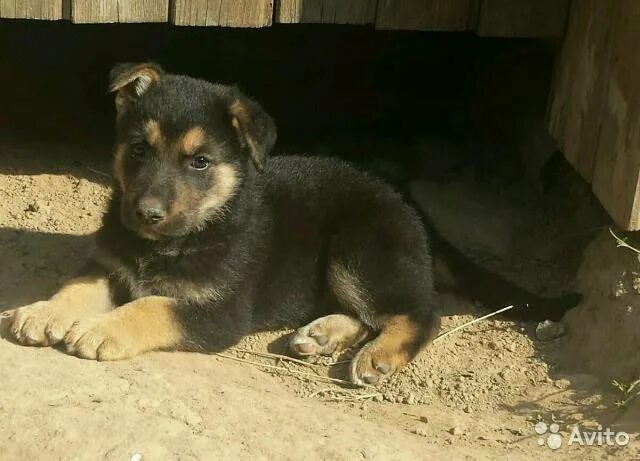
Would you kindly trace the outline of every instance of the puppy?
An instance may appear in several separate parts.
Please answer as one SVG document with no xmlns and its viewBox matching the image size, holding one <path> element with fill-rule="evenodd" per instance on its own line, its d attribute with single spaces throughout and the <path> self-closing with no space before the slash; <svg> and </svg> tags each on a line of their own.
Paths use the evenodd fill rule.
<svg viewBox="0 0 640 461">
<path fill-rule="evenodd" d="M 113 194 L 96 239 L 96 251 L 81 275 L 68 281 L 52 298 L 16 309 L 10 328 L 18 343 L 27 345 L 48 346 L 61 343 L 68 353 L 87 359 L 121 360 L 152 350 L 220 351 L 254 330 L 287 326 L 299 327 L 289 342 L 290 351 L 297 356 L 332 355 L 361 345 L 350 366 L 350 379 L 357 384 L 374 384 L 409 363 L 439 328 L 427 234 L 413 210 L 388 186 L 338 160 L 296 157 L 267 158 L 276 140 L 276 125 L 260 105 L 234 88 L 184 76 L 167 74 L 155 63 L 119 65 L 112 70 L 110 91 L 115 93 L 117 131 L 113 164 Z"/>
</svg>

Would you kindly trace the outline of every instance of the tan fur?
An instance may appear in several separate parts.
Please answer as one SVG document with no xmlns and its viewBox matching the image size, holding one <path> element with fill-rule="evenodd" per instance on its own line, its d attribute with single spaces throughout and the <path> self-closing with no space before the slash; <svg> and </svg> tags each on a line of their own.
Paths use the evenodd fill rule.
<svg viewBox="0 0 640 461">
<path fill-rule="evenodd" d="M 247 126 L 251 125 L 251 114 L 248 108 L 240 101 L 235 101 L 230 107 L 230 111 L 233 117 L 232 119 L 232 123 L 241 140 L 248 146 L 252 157 L 256 163 L 256 165 L 260 164 L 258 150 L 258 146 L 255 139 L 247 133 L 246 128 Z"/>
<path fill-rule="evenodd" d="M 146 63 L 144 63 L 134 67 L 126 72 L 121 74 L 117 80 L 112 83 L 109 89 L 110 92 L 117 92 L 115 99 L 115 103 L 117 111 L 117 117 L 120 118 L 126 107 L 129 102 L 143 94 L 148 88 L 152 84 L 160 80 L 160 75 L 156 69 Z"/>
<path fill-rule="evenodd" d="M 197 126 L 190 129 L 179 138 L 178 144 L 180 147 L 181 153 L 188 155 L 192 155 L 201 147 L 206 143 L 206 136 L 204 131 L 201 127 Z"/>
<path fill-rule="evenodd" d="M 126 359 L 148 351 L 163 349 L 170 349 L 178 345 L 183 337 L 183 332 L 174 314 L 175 302 L 172 298 L 157 296 L 151 296 L 138 299 L 105 314 L 78 322 L 69 330 L 64 339 L 68 352 L 83 358 L 102 360 L 117 360 Z"/>
<path fill-rule="evenodd" d="M 228 201 L 236 192 L 238 184 L 238 178 L 236 169 L 230 164 L 226 163 L 222 163 L 215 166 L 215 178 L 206 199 L 200 205 L 198 211 L 201 218 L 205 220 L 216 215 L 223 210 L 225 205 Z"/>
<path fill-rule="evenodd" d="M 298 355 L 303 356 L 328 355 L 333 355 L 338 354 L 349 348 L 356 346 L 367 338 L 369 331 L 365 325 L 357 319 L 343 314 L 332 314 L 317 319 L 296 331 L 289 343 L 291 350 Z M 322 342 L 316 339 L 322 337 Z"/>
<path fill-rule="evenodd" d="M 382 322 L 382 329 L 378 337 L 366 344 L 354 358 L 351 365 L 351 377 L 355 384 L 373 383 L 386 375 L 392 374 L 409 362 L 412 358 L 412 352 L 420 332 L 420 327 L 406 315 L 387 316 Z"/>
<path fill-rule="evenodd" d="M 145 124 L 145 132 L 147 141 L 149 145 L 154 147 L 158 149 L 162 149 L 164 142 L 164 137 L 161 131 L 159 122 L 150 118 Z"/>
<path fill-rule="evenodd" d="M 40 301 L 30 305 L 19 308 L 14 312 L 11 329 L 13 335 L 17 341 L 24 344 L 45 346 L 55 344 L 61 341 L 74 322 L 109 310 L 112 306 L 107 279 L 103 277 L 79 277 L 68 281 L 49 301 Z"/>
</svg>

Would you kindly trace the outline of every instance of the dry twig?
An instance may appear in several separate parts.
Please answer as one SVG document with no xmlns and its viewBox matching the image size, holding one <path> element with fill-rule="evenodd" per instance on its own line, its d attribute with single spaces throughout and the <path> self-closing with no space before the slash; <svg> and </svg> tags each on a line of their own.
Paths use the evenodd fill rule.
<svg viewBox="0 0 640 461">
<path fill-rule="evenodd" d="M 302 376 L 310 379 L 323 380 L 339 384 L 351 386 L 355 386 L 355 384 L 350 381 L 334 378 L 322 375 L 315 374 L 303 372 L 295 370 L 290 370 L 286 368 L 278 366 L 270 365 L 244 359 L 220 353 L 215 353 L 215 355 L 228 359 L 270 369 L 273 369 L 299 376 Z"/>
</svg>

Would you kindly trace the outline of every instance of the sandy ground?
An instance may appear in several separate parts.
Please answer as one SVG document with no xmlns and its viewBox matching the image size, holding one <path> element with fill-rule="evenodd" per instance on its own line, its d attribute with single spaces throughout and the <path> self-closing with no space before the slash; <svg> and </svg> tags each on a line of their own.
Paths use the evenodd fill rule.
<svg viewBox="0 0 640 461">
<path fill-rule="evenodd" d="M 258 356 L 255 352 L 283 352 L 281 337 L 288 332 L 265 333 L 249 337 L 226 355 L 279 368 L 266 368 L 216 355 L 177 353 L 151 353 L 126 362 L 100 363 L 70 357 L 55 349 L 22 347 L 0 338 L 1 387 L 0 408 L 0 459 L 129 459 L 137 453 L 147 460 L 166 459 L 439 459 L 446 456 L 456 459 L 640 459 L 638 406 L 616 407 L 620 395 L 606 382 L 576 366 L 562 365 L 564 339 L 547 342 L 536 340 L 535 324 L 489 319 L 427 347 L 412 364 L 379 388 L 355 389 L 327 381 L 321 377 L 345 378 L 345 356 L 334 362 L 304 365 Z M 47 296 L 83 263 L 108 195 L 108 152 L 35 145 L 17 147 L 4 143 L 0 149 L 0 312 Z M 572 423 L 585 430 L 597 430 L 598 425 L 631 433 L 631 443 L 625 447 L 566 446 Z M 448 330 L 482 313 L 462 300 L 446 299 L 447 313 L 442 330 Z M 554 452 L 533 429 L 536 422 L 558 423 L 564 445 Z"/>
</svg>

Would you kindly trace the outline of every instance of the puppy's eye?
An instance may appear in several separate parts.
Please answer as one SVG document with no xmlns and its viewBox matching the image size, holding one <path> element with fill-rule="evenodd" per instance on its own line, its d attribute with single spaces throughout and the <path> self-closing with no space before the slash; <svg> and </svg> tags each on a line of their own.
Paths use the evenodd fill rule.
<svg viewBox="0 0 640 461">
<path fill-rule="evenodd" d="M 131 147 L 129 154 L 131 158 L 135 160 L 139 160 L 143 159 L 146 150 L 146 146 L 143 144 L 133 144 Z"/>
<path fill-rule="evenodd" d="M 209 166 L 210 162 L 208 159 L 203 156 L 199 155 L 192 158 L 191 163 L 191 167 L 197 170 L 203 170 L 207 168 Z"/>
</svg>

